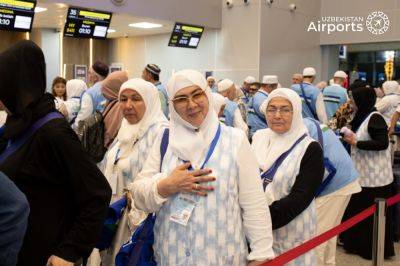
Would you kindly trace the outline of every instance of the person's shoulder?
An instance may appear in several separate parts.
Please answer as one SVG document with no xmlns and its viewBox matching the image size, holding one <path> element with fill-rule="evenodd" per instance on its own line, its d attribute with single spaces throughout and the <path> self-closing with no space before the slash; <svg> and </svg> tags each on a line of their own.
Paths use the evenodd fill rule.
<svg viewBox="0 0 400 266">
<path fill-rule="evenodd" d="M 38 134 L 44 138 L 45 139 L 47 139 L 52 142 L 60 140 L 63 140 L 67 138 L 70 139 L 78 140 L 76 133 L 74 132 L 69 124 L 66 120 L 65 118 L 58 118 L 49 121 L 45 124 L 38 130 Z"/>
<path fill-rule="evenodd" d="M 267 128 L 263 129 L 261 129 L 256 131 L 253 136 L 252 138 L 253 142 L 256 141 L 261 140 L 259 139 L 265 138 L 267 137 L 267 133 L 269 129 Z"/>
<path fill-rule="evenodd" d="M 225 124 L 220 123 L 221 129 L 221 135 L 224 135 L 232 137 L 232 138 L 240 140 L 241 139 L 245 137 L 245 132 L 244 134 L 243 130 L 236 128 L 224 125 Z"/>
<path fill-rule="evenodd" d="M 321 145 L 315 140 L 310 137 L 310 141 L 307 147 L 306 154 L 310 154 L 308 155 L 313 156 L 319 155 L 322 156 L 323 151 Z"/>
</svg>

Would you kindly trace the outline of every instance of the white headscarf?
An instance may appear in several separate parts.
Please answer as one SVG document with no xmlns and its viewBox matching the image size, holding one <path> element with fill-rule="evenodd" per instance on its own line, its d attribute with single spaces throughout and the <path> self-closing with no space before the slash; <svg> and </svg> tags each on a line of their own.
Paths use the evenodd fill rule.
<svg viewBox="0 0 400 266">
<path fill-rule="evenodd" d="M 392 94 L 396 94 L 398 93 L 399 83 L 396 81 L 387 81 L 382 84 L 382 86 L 383 90 L 385 94 L 385 95 Z"/>
<path fill-rule="evenodd" d="M 212 93 L 212 96 L 213 108 L 217 115 L 218 115 L 221 109 L 221 107 L 227 103 L 227 99 L 220 94 L 218 93 Z"/>
<path fill-rule="evenodd" d="M 130 89 L 134 90 L 140 94 L 143 99 L 146 109 L 144 114 L 142 118 L 139 122 L 135 124 L 130 124 L 124 117 L 122 121 L 120 130 L 119 130 L 116 138 L 120 144 L 119 148 L 121 153 L 121 158 L 128 156 L 133 148 L 133 143 L 142 137 L 147 131 L 150 126 L 156 123 L 163 122 L 167 125 L 167 120 L 162 112 L 161 105 L 157 88 L 151 83 L 139 78 L 134 78 L 136 79 L 131 79 L 122 84 L 121 88 L 119 92 L 119 99 L 124 91 Z"/>
<path fill-rule="evenodd" d="M 307 127 L 303 124 L 302 113 L 302 103 L 300 98 L 296 92 L 290 89 L 284 88 L 280 88 L 272 91 L 264 102 L 260 107 L 260 111 L 265 114 L 269 103 L 273 98 L 280 97 L 287 99 L 291 103 L 293 110 L 293 114 L 292 123 L 289 131 L 285 133 L 281 134 L 276 133 L 269 128 L 262 132 L 269 137 L 265 138 L 265 143 L 260 143 L 260 148 L 255 149 L 256 154 L 262 169 L 267 171 L 279 157 L 279 156 L 285 152 L 303 135 L 307 132 Z"/>
<path fill-rule="evenodd" d="M 87 89 L 87 85 L 86 84 L 83 80 L 77 79 L 71 79 L 73 80 L 69 80 L 66 85 L 66 89 L 67 99 L 71 99 L 73 97 L 80 97 L 85 90 Z"/>
<path fill-rule="evenodd" d="M 190 161 L 192 164 L 193 168 L 199 168 L 204 160 L 209 147 L 217 131 L 219 123 L 218 118 L 212 108 L 212 104 L 211 91 L 207 84 L 206 80 L 200 72 L 193 70 L 184 70 L 177 72 L 172 76 L 167 85 L 168 93 L 170 101 L 174 98 L 176 93 L 182 89 L 191 86 L 197 86 L 205 92 L 209 102 L 209 110 L 202 124 L 198 129 L 180 117 L 176 111 L 172 102 L 169 104 L 170 116 L 170 126 L 169 145 L 173 153 L 179 157 L 180 159 Z"/>
</svg>

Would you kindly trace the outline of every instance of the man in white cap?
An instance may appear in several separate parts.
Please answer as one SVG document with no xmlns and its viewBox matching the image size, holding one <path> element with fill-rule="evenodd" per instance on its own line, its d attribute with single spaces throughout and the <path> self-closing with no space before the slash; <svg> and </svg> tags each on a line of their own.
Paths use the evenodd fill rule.
<svg viewBox="0 0 400 266">
<path fill-rule="evenodd" d="M 142 74 L 142 79 L 149 82 L 154 84 L 157 88 L 159 92 L 160 99 L 164 115 L 168 118 L 169 117 L 168 100 L 168 96 L 167 91 L 163 84 L 160 81 L 160 77 L 159 77 L 161 70 L 156 64 L 147 64 L 145 68 L 143 69 Z"/>
<path fill-rule="evenodd" d="M 208 86 L 211 88 L 212 92 L 217 92 L 216 81 L 215 77 L 211 76 L 208 76 L 207 79 Z"/>
<path fill-rule="evenodd" d="M 242 98 L 244 103 L 247 105 L 250 99 L 249 90 L 250 92 L 250 86 L 256 82 L 255 78 L 252 76 L 247 76 L 244 80 L 242 85 L 241 90 L 243 94 L 243 96 Z"/>
<path fill-rule="evenodd" d="M 278 77 L 275 75 L 264 75 L 263 78 L 260 89 L 256 92 L 249 102 L 248 107 L 248 123 L 250 130 L 250 137 L 252 137 L 257 130 L 263 129 L 268 127 L 264 114 L 260 111 L 260 107 L 263 102 L 268 98 L 268 94 L 278 87 Z"/>
<path fill-rule="evenodd" d="M 224 111 L 225 120 L 225 124 L 228 126 L 239 128 L 243 130 L 247 136 L 248 132 L 248 127 L 245 121 L 247 121 L 243 117 L 243 115 L 246 116 L 246 107 L 242 102 L 238 104 L 236 101 L 237 100 L 236 95 L 237 95 L 236 90 L 235 84 L 230 79 L 224 79 L 219 82 L 217 87 L 218 93 L 227 99 Z"/>
<path fill-rule="evenodd" d="M 299 94 L 302 100 L 302 113 L 303 117 L 310 117 L 320 121 L 322 123 L 327 124 L 328 120 L 323 99 L 323 96 L 320 90 L 312 84 L 315 80 L 316 72 L 313 67 L 306 67 L 303 71 L 303 82 L 299 84 L 295 84 L 290 87 Z"/>
<path fill-rule="evenodd" d="M 323 97 L 325 105 L 327 117 L 330 120 L 341 105 L 347 102 L 348 98 L 347 94 L 347 90 L 344 88 L 344 84 L 347 78 L 347 74 L 343 71 L 336 71 L 333 78 L 333 84 L 322 89 Z"/>
</svg>

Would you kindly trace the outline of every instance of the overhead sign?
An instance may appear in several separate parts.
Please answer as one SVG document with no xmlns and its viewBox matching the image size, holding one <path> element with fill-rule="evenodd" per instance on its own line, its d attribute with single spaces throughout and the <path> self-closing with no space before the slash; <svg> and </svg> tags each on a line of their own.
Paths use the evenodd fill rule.
<svg viewBox="0 0 400 266">
<path fill-rule="evenodd" d="M 0 29 L 5 30 L 16 31 L 29 32 L 31 31 L 34 15 L 34 10 L 36 6 L 36 1 L 26 1 L 4 0 L 0 0 Z"/>
<path fill-rule="evenodd" d="M 176 47 L 192 48 L 196 49 L 200 41 L 202 34 L 204 31 L 204 27 L 200 26 L 190 25 L 188 24 L 176 23 L 173 30 L 169 43 L 169 46 Z"/>
<path fill-rule="evenodd" d="M 70 7 L 68 11 L 67 18 L 64 29 L 64 36 L 73 37 L 86 38 L 90 38 L 105 39 L 107 36 L 107 31 L 109 27 L 111 21 L 112 13 L 108 12 L 91 10 L 83 9 L 75 7 Z"/>
</svg>

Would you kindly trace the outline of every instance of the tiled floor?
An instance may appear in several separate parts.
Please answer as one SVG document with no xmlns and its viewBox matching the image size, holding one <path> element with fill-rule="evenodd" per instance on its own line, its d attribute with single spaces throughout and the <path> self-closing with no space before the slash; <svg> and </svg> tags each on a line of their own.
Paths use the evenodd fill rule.
<svg viewBox="0 0 400 266">
<path fill-rule="evenodd" d="M 339 266 L 371 266 L 373 262 L 364 259 L 358 256 L 352 254 L 348 254 L 340 247 L 338 247 L 336 255 L 336 265 Z M 385 261 L 384 265 L 387 266 L 400 266 L 400 243 L 396 243 L 395 246 L 396 257 L 395 257 L 390 260 Z"/>
</svg>

